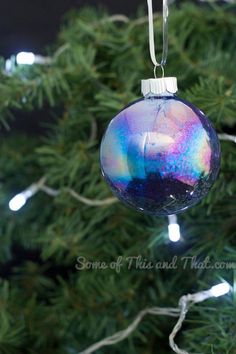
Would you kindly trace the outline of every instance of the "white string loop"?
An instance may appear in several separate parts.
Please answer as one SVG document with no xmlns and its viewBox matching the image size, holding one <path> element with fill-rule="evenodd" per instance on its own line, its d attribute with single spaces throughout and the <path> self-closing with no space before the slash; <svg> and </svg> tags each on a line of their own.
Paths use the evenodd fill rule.
<svg viewBox="0 0 236 354">
<path fill-rule="evenodd" d="M 162 77 L 164 77 L 164 65 L 166 64 L 168 51 L 168 17 L 169 13 L 168 6 L 168 0 L 163 0 L 163 44 L 162 57 L 160 63 L 157 61 L 155 51 L 155 43 L 154 30 L 153 11 L 153 7 L 152 0 L 147 0 L 148 10 L 149 33 L 149 45 L 150 55 L 152 62 L 154 66 L 154 76 L 156 79 L 156 71 L 158 67 L 161 67 L 162 71 Z"/>
</svg>

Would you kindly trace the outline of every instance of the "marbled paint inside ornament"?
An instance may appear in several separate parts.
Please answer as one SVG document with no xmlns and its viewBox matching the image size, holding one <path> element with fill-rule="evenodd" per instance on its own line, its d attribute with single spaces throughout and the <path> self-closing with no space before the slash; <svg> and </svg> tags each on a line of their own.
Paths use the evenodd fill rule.
<svg viewBox="0 0 236 354">
<path fill-rule="evenodd" d="M 198 109 L 189 103 L 171 95 L 163 97 L 147 97 L 135 102 L 124 109 L 110 122 L 101 144 L 100 157 L 102 172 L 113 193 L 123 202 L 145 213 L 157 215 L 167 215 L 180 212 L 197 203 L 208 193 L 218 174 L 220 163 L 220 147 L 217 134 L 206 116 Z"/>
</svg>

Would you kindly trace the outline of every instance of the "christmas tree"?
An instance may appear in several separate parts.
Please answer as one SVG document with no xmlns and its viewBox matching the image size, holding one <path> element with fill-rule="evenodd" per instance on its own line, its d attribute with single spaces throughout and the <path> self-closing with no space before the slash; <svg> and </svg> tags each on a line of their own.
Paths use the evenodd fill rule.
<svg viewBox="0 0 236 354">
<path fill-rule="evenodd" d="M 5 71 L 5 61 L 1 59 L 0 114 L 2 132 L 0 162 L 1 166 L 1 217 L 0 350 L 1 354 L 22 353 L 73 354 L 81 352 L 95 342 L 126 328 L 141 310 L 151 307 L 178 307 L 178 300 L 182 295 L 206 290 L 219 283 L 226 282 L 234 288 L 236 219 L 235 215 L 236 187 L 236 152 L 235 137 L 236 78 L 235 53 L 236 27 L 235 6 L 197 6 L 191 3 L 185 3 L 178 7 L 172 5 L 169 26 L 169 52 L 166 76 L 178 76 L 179 96 L 190 101 L 208 115 L 221 138 L 222 160 L 219 176 L 212 190 L 202 202 L 178 216 L 182 240 L 173 244 L 168 237 L 168 219 L 144 215 L 126 207 L 114 198 L 101 175 L 99 163 L 99 148 L 102 136 L 109 122 L 124 106 L 140 97 L 140 81 L 153 75 L 148 50 L 147 18 L 142 10 L 132 19 L 120 15 L 111 17 L 106 12 L 88 8 L 69 15 L 59 34 L 57 42 L 45 55 L 42 64 L 24 65 L 11 65 L 11 70 Z M 217 299 L 213 298 L 190 308 L 182 330 L 176 339 L 178 346 L 191 353 L 236 354 L 236 310 L 233 292 Z M 102 354 L 119 353 L 139 354 L 172 353 L 167 340 L 178 318 L 146 315 L 129 337 L 112 346 L 107 346 L 95 352 Z M 34 137 L 21 129 L 11 130 L 12 125 L 24 115 L 29 115 L 37 111 L 39 131 Z M 156 14 L 155 21 L 156 42 L 161 43 L 162 15 Z M 45 112 L 49 112 L 51 118 L 49 123 L 44 119 Z"/>
</svg>

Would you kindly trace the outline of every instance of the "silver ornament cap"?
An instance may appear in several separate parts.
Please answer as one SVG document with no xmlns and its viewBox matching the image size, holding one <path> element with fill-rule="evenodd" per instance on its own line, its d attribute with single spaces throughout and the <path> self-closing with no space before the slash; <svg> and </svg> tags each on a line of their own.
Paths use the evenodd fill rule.
<svg viewBox="0 0 236 354">
<path fill-rule="evenodd" d="M 152 95 L 158 95 L 166 93 L 170 93 L 173 94 L 177 92 L 178 91 L 177 82 L 177 78 L 175 77 L 165 77 L 161 78 L 155 78 L 151 79 L 141 80 L 141 89 L 143 96 Z"/>
</svg>

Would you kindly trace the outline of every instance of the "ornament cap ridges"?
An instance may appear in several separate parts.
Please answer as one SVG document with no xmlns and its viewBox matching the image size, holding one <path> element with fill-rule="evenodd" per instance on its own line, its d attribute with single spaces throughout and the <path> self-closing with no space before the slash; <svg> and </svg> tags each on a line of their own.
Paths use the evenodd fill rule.
<svg viewBox="0 0 236 354">
<path fill-rule="evenodd" d="M 178 91 L 177 82 L 177 78 L 175 77 L 164 77 L 162 78 L 155 78 L 143 80 L 141 80 L 141 89 L 143 96 L 146 96 L 150 94 L 158 95 L 168 92 L 166 93 L 170 93 L 174 94 Z"/>
</svg>

